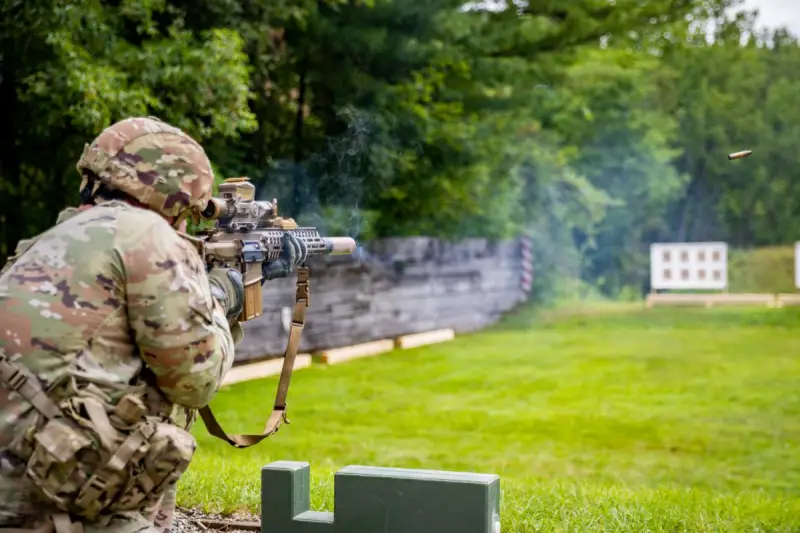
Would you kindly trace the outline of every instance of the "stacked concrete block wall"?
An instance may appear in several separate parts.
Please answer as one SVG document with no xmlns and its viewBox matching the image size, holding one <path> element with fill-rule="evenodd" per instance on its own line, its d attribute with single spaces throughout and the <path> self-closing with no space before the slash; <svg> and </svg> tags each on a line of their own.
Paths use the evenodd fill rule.
<svg viewBox="0 0 800 533">
<path fill-rule="evenodd" d="M 450 327 L 458 333 L 474 331 L 490 325 L 526 297 L 520 288 L 521 273 L 519 240 L 493 242 L 483 239 L 469 239 L 455 244 L 428 238 L 391 238 L 365 244 L 364 252 L 354 256 L 315 258 L 311 259 L 311 305 L 308 310 L 300 351 L 310 352 Z M 263 286 L 264 315 L 244 325 L 245 338 L 237 348 L 237 362 L 281 356 L 287 340 L 287 314 L 293 304 L 295 278 L 270 281 Z"/>
</svg>

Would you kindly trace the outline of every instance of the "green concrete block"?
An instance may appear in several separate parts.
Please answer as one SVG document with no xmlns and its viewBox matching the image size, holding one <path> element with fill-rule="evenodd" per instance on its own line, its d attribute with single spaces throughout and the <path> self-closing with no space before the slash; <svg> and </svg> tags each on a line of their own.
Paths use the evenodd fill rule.
<svg viewBox="0 0 800 533">
<path fill-rule="evenodd" d="M 336 473 L 334 481 L 334 513 L 310 511 L 310 468 L 308 463 L 302 462 L 279 461 L 262 468 L 262 533 L 500 533 L 499 511 L 500 497 L 499 477 L 495 475 L 425 470 L 349 466 Z"/>
<path fill-rule="evenodd" d="M 310 511 L 310 468 L 307 462 L 278 461 L 270 464 L 262 469 L 262 514 L 261 527 L 263 533 L 332 533 L 334 521 L 333 513 Z"/>
</svg>

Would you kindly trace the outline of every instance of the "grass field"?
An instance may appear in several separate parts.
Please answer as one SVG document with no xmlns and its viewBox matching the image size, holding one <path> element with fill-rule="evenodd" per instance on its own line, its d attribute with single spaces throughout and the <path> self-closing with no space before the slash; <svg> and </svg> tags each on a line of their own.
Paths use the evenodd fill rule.
<svg viewBox="0 0 800 533">
<path fill-rule="evenodd" d="M 313 501 L 316 510 L 332 510 L 332 473 L 349 464 L 472 471 L 500 474 L 502 490 L 501 513 L 504 532 L 684 532 L 799 532 L 800 522 L 800 313 L 796 310 L 642 309 L 640 305 L 516 314 L 490 330 L 458 338 L 450 343 L 398 352 L 328 368 L 318 367 L 296 372 L 290 392 L 290 425 L 254 448 L 239 451 L 207 435 L 201 421 L 195 430 L 201 449 L 180 487 L 179 505 L 225 513 L 244 507 L 259 512 L 259 468 L 273 460 L 300 460 L 312 463 Z M 235 432 L 259 431 L 271 406 L 277 379 L 244 383 L 221 391 L 212 404 L 225 428 Z"/>
</svg>

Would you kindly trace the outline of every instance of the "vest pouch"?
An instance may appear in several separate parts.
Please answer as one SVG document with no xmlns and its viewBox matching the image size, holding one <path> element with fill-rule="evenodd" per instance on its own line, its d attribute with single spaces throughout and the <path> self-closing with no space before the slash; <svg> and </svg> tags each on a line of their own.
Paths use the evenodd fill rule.
<svg viewBox="0 0 800 533">
<path fill-rule="evenodd" d="M 32 453 L 28 462 L 27 473 L 39 490 L 43 492 L 45 497 L 62 510 L 66 510 L 71 499 L 86 482 L 92 474 L 82 466 L 88 460 L 94 462 L 96 454 L 93 448 L 91 439 L 87 437 L 81 429 L 66 419 L 59 418 L 48 421 L 44 427 L 33 435 Z"/>
<path fill-rule="evenodd" d="M 143 402 L 136 395 L 125 395 L 114 407 L 102 397 L 85 391 L 60 403 L 63 416 L 50 419 L 42 428 L 35 432 L 31 441 L 31 453 L 27 462 L 27 474 L 44 500 L 60 510 L 96 522 L 122 511 L 139 511 L 160 499 L 165 489 L 186 471 L 196 448 L 196 443 L 191 434 L 156 417 L 146 416 Z"/>
<path fill-rule="evenodd" d="M 159 422 L 155 426 L 155 430 L 149 441 L 149 450 L 137 464 L 134 473 L 114 506 L 114 511 L 139 510 L 158 504 L 160 498 L 172 484 L 176 483 L 188 468 L 196 450 L 196 441 L 189 432 L 175 425 Z"/>
</svg>

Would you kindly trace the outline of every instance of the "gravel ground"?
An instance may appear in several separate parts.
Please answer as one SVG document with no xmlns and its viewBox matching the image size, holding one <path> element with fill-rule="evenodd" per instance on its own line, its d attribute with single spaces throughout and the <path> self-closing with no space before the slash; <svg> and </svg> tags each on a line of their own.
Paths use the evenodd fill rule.
<svg viewBox="0 0 800 533">
<path fill-rule="evenodd" d="M 171 533 L 204 533 L 222 531 L 226 533 L 253 533 L 253 530 L 244 530 L 232 528 L 226 528 L 222 530 L 208 528 L 200 523 L 201 520 L 208 519 L 231 521 L 253 522 L 260 523 L 260 517 L 254 515 L 243 513 L 236 513 L 230 516 L 208 515 L 195 510 L 178 509 L 175 514 Z"/>
</svg>

